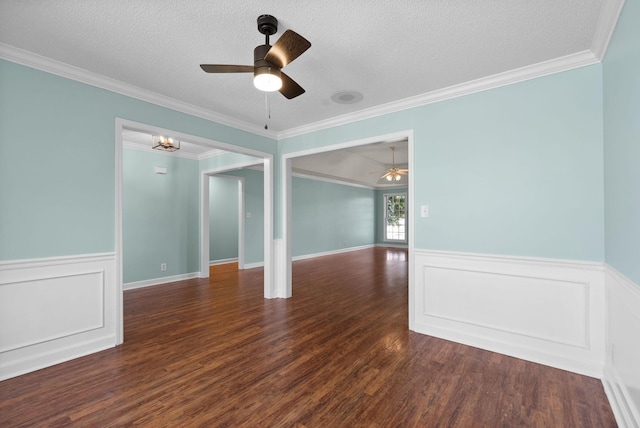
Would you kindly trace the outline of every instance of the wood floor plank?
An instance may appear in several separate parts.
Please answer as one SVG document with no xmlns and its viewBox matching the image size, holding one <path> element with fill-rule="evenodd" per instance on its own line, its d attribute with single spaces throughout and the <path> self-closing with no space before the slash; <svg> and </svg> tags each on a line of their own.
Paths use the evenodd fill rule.
<svg viewBox="0 0 640 428">
<path fill-rule="evenodd" d="M 211 278 L 190 280 L 124 292 L 125 345 L 0 382 L 0 427 L 46 426 L 287 427 L 318 427 L 615 427 L 616 423 L 599 380 L 408 331 L 406 250 L 374 248 L 293 263 L 294 298 L 264 300 L 261 269 L 238 271 L 236 265 L 212 266 Z"/>
</svg>

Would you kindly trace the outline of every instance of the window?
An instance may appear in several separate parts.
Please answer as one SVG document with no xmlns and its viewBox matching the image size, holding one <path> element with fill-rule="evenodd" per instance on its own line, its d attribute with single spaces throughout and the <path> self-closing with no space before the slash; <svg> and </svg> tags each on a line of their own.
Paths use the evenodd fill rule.
<svg viewBox="0 0 640 428">
<path fill-rule="evenodd" d="M 407 233 L 406 232 L 406 193 L 400 193 L 396 194 L 384 194 L 384 241 L 393 241 L 406 242 Z"/>
</svg>

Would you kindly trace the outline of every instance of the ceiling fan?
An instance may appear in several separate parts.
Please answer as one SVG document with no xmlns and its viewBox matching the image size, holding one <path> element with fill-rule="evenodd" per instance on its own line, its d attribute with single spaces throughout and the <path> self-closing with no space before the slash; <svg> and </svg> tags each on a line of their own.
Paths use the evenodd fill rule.
<svg viewBox="0 0 640 428">
<path fill-rule="evenodd" d="M 269 37 L 277 32 L 278 20 L 270 15 L 260 15 L 257 20 L 258 31 L 265 35 L 265 44 L 257 46 L 254 50 L 254 65 L 201 64 L 200 66 L 206 73 L 254 73 L 254 86 L 260 90 L 267 92 L 278 91 L 287 98 L 291 99 L 303 94 L 306 90 L 280 70 L 286 66 L 307 50 L 312 44 L 293 30 L 288 30 L 277 40 L 272 47 L 269 43 Z"/>
<path fill-rule="evenodd" d="M 403 175 L 408 175 L 408 169 L 403 169 L 396 167 L 395 162 L 395 147 L 391 147 L 392 153 L 392 167 L 383 174 L 379 179 L 385 179 L 388 181 L 400 181 Z"/>
</svg>

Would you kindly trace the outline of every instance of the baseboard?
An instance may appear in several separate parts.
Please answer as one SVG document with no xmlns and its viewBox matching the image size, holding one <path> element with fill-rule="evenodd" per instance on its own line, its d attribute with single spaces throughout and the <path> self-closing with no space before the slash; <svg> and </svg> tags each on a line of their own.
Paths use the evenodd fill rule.
<svg viewBox="0 0 640 428">
<path fill-rule="evenodd" d="M 238 262 L 238 258 L 236 257 L 234 258 L 220 259 L 216 260 L 212 260 L 209 262 L 209 266 L 213 266 L 218 265 L 231 263 Z"/>
<path fill-rule="evenodd" d="M 408 245 L 406 244 L 399 244 L 381 243 L 376 243 L 375 245 L 376 247 L 391 248 L 408 249 Z"/>
<path fill-rule="evenodd" d="M 303 255 L 293 256 L 291 261 L 295 261 L 338 254 L 370 248 L 374 247 L 375 243 L 370 245 L 365 245 L 334 250 Z M 264 262 L 258 262 L 254 263 L 245 263 L 245 269 L 250 269 L 264 266 Z M 401 248 L 406 248 L 405 246 Z"/>
<path fill-rule="evenodd" d="M 7 359 L 3 358 L 0 364 L 0 381 L 26 374 L 31 372 L 49 367 L 114 347 L 116 342 L 116 337 L 113 335 L 87 340 L 65 345 L 59 343 L 54 347 L 50 346 L 38 353 L 27 352 Z"/>
<path fill-rule="evenodd" d="M 419 332 L 570 371 L 599 378 L 603 376 L 605 348 L 604 281 L 604 269 L 601 263 L 440 251 L 414 250 L 415 288 L 412 329 Z"/>
<path fill-rule="evenodd" d="M 93 254 L 0 262 L 1 279 L 0 284 L 0 380 L 17 376 L 108 348 L 116 345 L 117 317 L 116 311 L 119 289 L 117 282 L 115 253 L 102 254 Z"/>
<path fill-rule="evenodd" d="M 640 424 L 640 343 L 637 336 L 640 331 L 640 286 L 610 266 L 606 265 L 607 344 L 606 363 L 602 382 L 619 427 L 639 428 Z"/>
<path fill-rule="evenodd" d="M 376 245 L 371 244 L 369 245 L 365 245 L 334 250 L 328 251 L 309 254 L 294 256 L 292 257 L 292 261 L 296 261 L 301 260 L 325 256 L 339 254 L 354 251 L 370 248 L 372 248 Z"/>
<path fill-rule="evenodd" d="M 620 428 L 636 428 L 640 427 L 640 419 L 637 414 L 633 409 L 632 403 L 625 388 L 621 387 L 622 383 L 617 373 L 609 367 L 605 367 L 604 374 L 602 381 L 604 389 L 615 417 L 617 423 Z"/>
<path fill-rule="evenodd" d="M 129 290 L 163 284 L 180 281 L 191 279 L 199 277 L 199 272 L 193 272 L 191 273 L 169 276 L 140 281 L 125 283 L 123 287 L 125 290 Z"/>
<path fill-rule="evenodd" d="M 244 267 L 245 271 L 246 269 L 250 269 L 264 267 L 264 262 L 257 262 L 253 263 L 245 263 Z"/>
</svg>

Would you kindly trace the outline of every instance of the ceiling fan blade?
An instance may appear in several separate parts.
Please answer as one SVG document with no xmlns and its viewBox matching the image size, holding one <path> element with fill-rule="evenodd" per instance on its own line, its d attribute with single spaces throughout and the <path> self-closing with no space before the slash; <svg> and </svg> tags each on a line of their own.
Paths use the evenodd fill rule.
<svg viewBox="0 0 640 428">
<path fill-rule="evenodd" d="M 383 179 L 392 174 L 392 173 L 393 172 L 389 171 L 387 172 L 381 176 L 380 175 L 380 179 Z"/>
<path fill-rule="evenodd" d="M 288 76 L 284 73 L 281 72 L 282 88 L 278 91 L 287 98 L 291 99 L 303 94 L 305 91 L 301 86 Z"/>
<path fill-rule="evenodd" d="M 233 65 L 211 64 L 201 64 L 200 66 L 205 72 L 210 73 L 239 73 L 254 72 L 254 67 L 245 65 Z"/>
<path fill-rule="evenodd" d="M 287 30 L 275 43 L 269 50 L 265 56 L 265 60 L 281 68 L 283 68 L 294 60 L 307 50 L 312 45 L 309 41 L 292 30 Z"/>
</svg>

